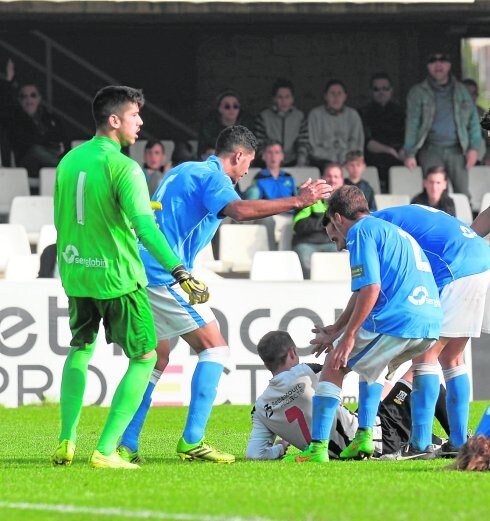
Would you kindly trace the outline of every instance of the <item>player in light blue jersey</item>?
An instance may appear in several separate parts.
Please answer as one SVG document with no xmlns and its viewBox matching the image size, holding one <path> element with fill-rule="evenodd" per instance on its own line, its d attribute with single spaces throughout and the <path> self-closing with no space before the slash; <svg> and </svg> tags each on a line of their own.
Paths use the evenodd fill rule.
<svg viewBox="0 0 490 521">
<path fill-rule="evenodd" d="M 162 204 L 162 211 L 156 211 L 156 218 L 170 245 L 189 269 L 193 267 L 196 255 L 209 243 L 223 218 L 228 216 L 238 221 L 252 220 L 309 206 L 329 195 L 331 189 L 324 180 L 306 181 L 295 196 L 271 200 L 241 200 L 233 186 L 247 172 L 254 157 L 257 144 L 255 136 L 243 126 L 233 126 L 223 130 L 217 139 L 215 155 L 202 162 L 189 162 L 181 164 L 167 173 L 152 199 Z M 192 378 L 190 406 L 182 438 L 178 441 L 177 452 L 180 458 L 226 463 L 234 462 L 234 456 L 213 448 L 204 442 L 204 433 L 216 394 L 218 384 L 229 353 L 229 348 L 220 332 L 210 307 L 205 304 L 195 306 L 187 302 L 180 288 L 173 285 L 174 279 L 167 271 L 161 269 L 147 250 L 140 244 L 140 254 L 146 269 L 149 285 L 147 289 L 156 325 L 158 344 L 158 358 L 151 380 L 140 408 L 120 441 L 119 453 L 128 461 L 138 461 L 138 438 L 150 405 L 152 392 L 168 362 L 170 347 L 169 340 L 180 335 L 198 355 L 199 359 Z"/>
<path fill-rule="evenodd" d="M 420 375 L 418 383 L 429 388 L 433 397 L 439 387 L 439 378 L 436 363 L 440 361 L 447 388 L 447 407 L 450 430 L 450 440 L 443 445 L 441 455 L 445 457 L 455 457 L 458 449 L 464 444 L 467 438 L 470 394 L 470 383 L 463 357 L 463 352 L 470 337 L 479 337 L 482 328 L 487 290 L 490 283 L 490 247 L 473 230 L 461 221 L 441 211 L 423 205 L 409 205 L 385 209 L 372 214 L 376 217 L 388 221 L 398 226 L 415 238 L 429 260 L 440 295 L 443 320 L 440 339 L 434 347 L 422 357 L 420 367 L 414 366 L 414 373 Z M 427 406 L 424 416 L 416 420 L 425 426 L 421 431 L 424 438 L 413 437 L 412 442 L 416 449 L 424 449 L 429 442 L 428 434 L 433 415 Z M 414 394 L 415 404 L 418 398 L 417 389 Z"/>
<path fill-rule="evenodd" d="M 338 232 L 345 238 L 350 255 L 353 293 L 345 310 L 334 324 L 318 331 L 316 353 L 332 349 L 326 358 L 313 404 L 312 441 L 308 449 L 292 459 L 297 462 L 328 462 L 328 438 L 336 408 L 340 402 L 341 389 L 344 376 L 351 370 L 358 373 L 361 381 L 371 384 L 378 379 L 386 366 L 393 372 L 400 365 L 409 359 L 416 359 L 431 346 L 439 336 L 442 318 L 438 292 L 427 258 L 413 238 L 396 226 L 370 216 L 366 199 L 360 190 L 353 186 L 344 186 L 336 191 L 329 201 L 328 215 Z M 367 447 L 366 456 L 372 454 L 372 429 L 375 419 L 375 415 L 361 419 L 366 427 L 359 430 L 353 443 Z M 335 349 L 330 347 L 335 340 Z"/>
</svg>

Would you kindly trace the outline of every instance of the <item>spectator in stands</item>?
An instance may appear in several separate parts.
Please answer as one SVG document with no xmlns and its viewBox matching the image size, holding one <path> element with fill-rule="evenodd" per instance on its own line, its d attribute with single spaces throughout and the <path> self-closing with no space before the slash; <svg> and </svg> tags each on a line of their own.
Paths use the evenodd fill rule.
<svg viewBox="0 0 490 521">
<path fill-rule="evenodd" d="M 323 224 L 323 218 L 328 206 L 326 201 L 320 199 L 312 206 L 302 209 L 294 216 L 293 223 L 293 250 L 298 254 L 305 278 L 310 278 L 311 262 L 311 255 L 315 252 L 336 252 L 336 243 L 331 241 L 326 232 Z M 343 171 L 340 165 L 335 163 L 330 163 L 325 168 L 321 177 L 332 187 L 333 192 L 344 185 Z"/>
<path fill-rule="evenodd" d="M 6 70 L 6 80 L 0 82 L 0 121 L 6 131 L 14 153 L 16 166 L 26 168 L 29 176 L 32 193 L 38 193 L 39 181 L 39 169 L 43 167 L 53 167 L 57 165 L 62 155 L 68 147 L 65 135 L 60 120 L 51 113 L 43 102 L 39 89 L 36 84 L 30 82 L 22 84 L 18 90 L 16 98 L 14 89 L 15 67 L 13 61 L 8 59 Z"/>
<path fill-rule="evenodd" d="M 210 112 L 202 122 L 198 138 L 198 155 L 200 159 L 204 160 L 215 152 L 215 146 L 217 137 L 224 128 L 235 125 L 241 125 L 253 130 L 254 125 L 252 116 L 242 111 L 238 93 L 232 90 L 228 89 L 218 95 L 216 103 L 216 108 Z"/>
<path fill-rule="evenodd" d="M 479 89 L 478 85 L 476 81 L 470 78 L 465 78 L 462 82 L 468 90 L 472 99 L 475 104 L 477 111 L 479 119 L 484 115 L 485 109 L 479 105 L 477 102 L 479 94 Z M 478 156 L 478 162 L 481 164 L 490 165 L 490 151 L 486 145 L 486 132 L 482 130 L 482 137 L 479 151 Z"/>
<path fill-rule="evenodd" d="M 266 168 L 259 171 L 255 176 L 252 184 L 247 190 L 245 194 L 245 199 L 252 200 L 265 199 L 269 200 L 293 196 L 297 194 L 296 184 L 292 175 L 282 170 L 281 165 L 284 158 L 284 154 L 282 146 L 279 141 L 271 140 L 266 144 L 262 154 L 262 158 L 266 166 Z M 254 224 L 261 224 L 266 226 L 268 235 L 269 250 L 277 250 L 277 243 L 276 236 L 280 234 L 282 227 L 292 221 L 292 214 L 290 213 L 281 214 L 256 220 Z"/>
<path fill-rule="evenodd" d="M 171 163 L 167 160 L 165 148 L 162 142 L 155 140 L 148 140 L 145 146 L 144 155 L 144 160 L 143 169 L 148 186 L 150 197 L 151 197 L 158 187 L 165 174 L 171 167 Z"/>
<path fill-rule="evenodd" d="M 448 185 L 446 172 L 443 166 L 436 166 L 428 169 L 424 176 L 423 187 L 424 187 L 423 191 L 417 195 L 411 200 L 411 204 L 420 204 L 428 206 L 441 210 L 455 217 L 455 205 L 453 199 L 449 196 L 447 191 Z"/>
<path fill-rule="evenodd" d="M 379 72 L 372 75 L 370 82 L 370 87 L 372 98 L 370 103 L 360 109 L 361 118 L 363 122 L 366 139 L 366 164 L 377 167 L 380 180 L 381 191 L 386 194 L 389 190 L 389 167 L 403 164 L 403 149 L 405 114 L 401 106 L 393 100 L 393 87 L 390 77 L 384 72 Z"/>
<path fill-rule="evenodd" d="M 296 165 L 301 166 L 307 165 L 308 153 L 308 130 L 305 116 L 303 112 L 294 106 L 294 90 L 292 82 L 286 79 L 278 79 L 274 84 L 272 90 L 272 106 L 261 111 L 255 119 L 255 134 L 259 143 L 259 150 L 264 150 L 266 143 L 271 140 L 277 141 L 283 146 L 284 158 L 283 165 L 288 166 Z"/>
<path fill-rule="evenodd" d="M 353 185 L 357 187 L 362 191 L 366 198 L 370 211 L 375 211 L 377 208 L 373 189 L 369 183 L 361 178 L 366 166 L 363 154 L 360 150 L 347 152 L 346 159 L 344 166 L 348 174 L 348 178 L 344 180 L 346 185 Z"/>
<path fill-rule="evenodd" d="M 172 168 L 184 162 L 191 161 L 196 161 L 197 159 L 193 150 L 192 144 L 188 141 L 176 141 L 170 164 Z"/>
<path fill-rule="evenodd" d="M 364 134 L 361 119 L 357 111 L 345 105 L 347 98 L 347 93 L 345 85 L 341 80 L 333 79 L 327 83 L 324 92 L 324 104 L 311 110 L 308 117 L 308 134 L 311 152 L 310 164 L 318 167 L 322 171 L 328 162 L 344 163 L 347 152 L 351 150 L 364 150 Z"/>
<path fill-rule="evenodd" d="M 418 159 L 424 173 L 432 166 L 443 165 L 453 186 L 455 192 L 464 193 L 470 198 L 467 169 L 476 164 L 481 138 L 477 110 L 465 86 L 450 75 L 451 65 L 449 56 L 441 51 L 430 55 L 427 60 L 428 76 L 424 81 L 412 87 L 408 94 L 407 105 L 404 149 L 406 157 L 405 164 L 408 168 L 416 168 Z"/>
</svg>

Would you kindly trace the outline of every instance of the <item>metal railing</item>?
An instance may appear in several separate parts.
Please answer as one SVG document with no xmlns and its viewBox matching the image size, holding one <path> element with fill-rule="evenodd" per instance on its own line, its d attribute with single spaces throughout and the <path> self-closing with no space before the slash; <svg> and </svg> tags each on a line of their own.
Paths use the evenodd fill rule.
<svg viewBox="0 0 490 521">
<path fill-rule="evenodd" d="M 108 84 L 117 85 L 122 84 L 117 80 L 109 75 L 40 31 L 35 30 L 30 33 L 44 43 L 44 64 L 40 64 L 30 56 L 5 40 L 0 38 L 0 46 L 12 55 L 22 60 L 30 66 L 43 74 L 46 81 L 46 105 L 58 115 L 65 119 L 76 128 L 80 130 L 85 134 L 90 135 L 93 131 L 56 106 L 53 100 L 53 84 L 57 83 L 84 101 L 91 103 L 93 97 L 88 94 L 71 82 L 53 71 L 53 51 L 58 52 L 98 78 Z M 163 120 L 168 124 L 184 133 L 190 139 L 195 139 L 197 135 L 196 131 L 171 115 L 156 105 L 146 100 L 145 109 Z M 150 139 L 156 138 L 143 128 L 143 136 Z"/>
</svg>

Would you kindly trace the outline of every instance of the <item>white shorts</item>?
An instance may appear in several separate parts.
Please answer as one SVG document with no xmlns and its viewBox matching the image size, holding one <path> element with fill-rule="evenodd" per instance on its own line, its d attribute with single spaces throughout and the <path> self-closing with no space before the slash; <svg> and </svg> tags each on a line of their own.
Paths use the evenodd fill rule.
<svg viewBox="0 0 490 521">
<path fill-rule="evenodd" d="M 390 379 L 398 367 L 405 362 L 414 358 L 423 353 L 432 346 L 436 339 L 409 339 L 370 332 L 362 328 L 360 328 L 356 335 L 354 348 L 350 354 L 347 364 L 349 368 L 357 373 L 366 381 L 370 384 L 375 382 L 388 366 L 388 374 L 385 378 Z M 342 335 L 335 343 L 335 347 L 342 338 Z"/>
<path fill-rule="evenodd" d="M 446 285 L 442 290 L 440 295 L 441 307 L 443 314 L 443 322 L 440 335 L 442 337 L 454 338 L 463 337 L 480 337 L 481 332 L 484 322 L 485 303 L 490 282 L 490 270 L 458 279 Z M 490 315 L 488 324 L 490 329 Z"/>
<path fill-rule="evenodd" d="M 206 304 L 191 305 L 188 303 L 189 297 L 181 288 L 177 283 L 171 287 L 166 286 L 150 287 L 146 287 L 153 314 L 158 341 L 170 339 L 197 330 L 216 319 L 210 307 Z"/>
</svg>

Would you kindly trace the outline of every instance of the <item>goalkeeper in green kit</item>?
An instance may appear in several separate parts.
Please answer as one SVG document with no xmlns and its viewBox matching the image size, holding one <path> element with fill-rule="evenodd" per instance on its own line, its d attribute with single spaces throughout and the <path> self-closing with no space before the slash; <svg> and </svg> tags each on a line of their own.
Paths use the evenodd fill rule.
<svg viewBox="0 0 490 521">
<path fill-rule="evenodd" d="M 131 225 L 143 245 L 152 255 L 176 280 L 190 297 L 190 304 L 206 302 L 209 297 L 207 287 L 192 277 L 172 251 L 165 237 L 157 227 L 151 207 L 143 171 L 136 162 L 121 153 L 121 147 L 134 144 L 143 123 L 139 111 L 144 102 L 142 92 L 126 86 L 108 86 L 98 92 L 93 101 L 93 113 L 97 134 L 89 141 L 75 148 L 65 156 L 58 166 L 55 187 L 55 223 L 58 234 L 58 262 L 61 280 L 69 301 L 70 328 L 72 333 L 71 346 L 63 370 L 60 401 L 61 425 L 59 444 L 51 458 L 54 465 L 70 465 L 75 454 L 76 430 L 81 412 L 89 362 L 94 351 L 99 324 L 103 321 L 107 341 L 119 343 L 129 360 L 128 369 L 117 387 L 103 431 L 89 461 L 92 467 L 138 469 L 138 465 L 123 460 L 116 451 L 117 443 L 141 402 L 156 360 L 155 348 L 157 343 L 152 313 L 145 288 L 147 280 Z"/>
</svg>

